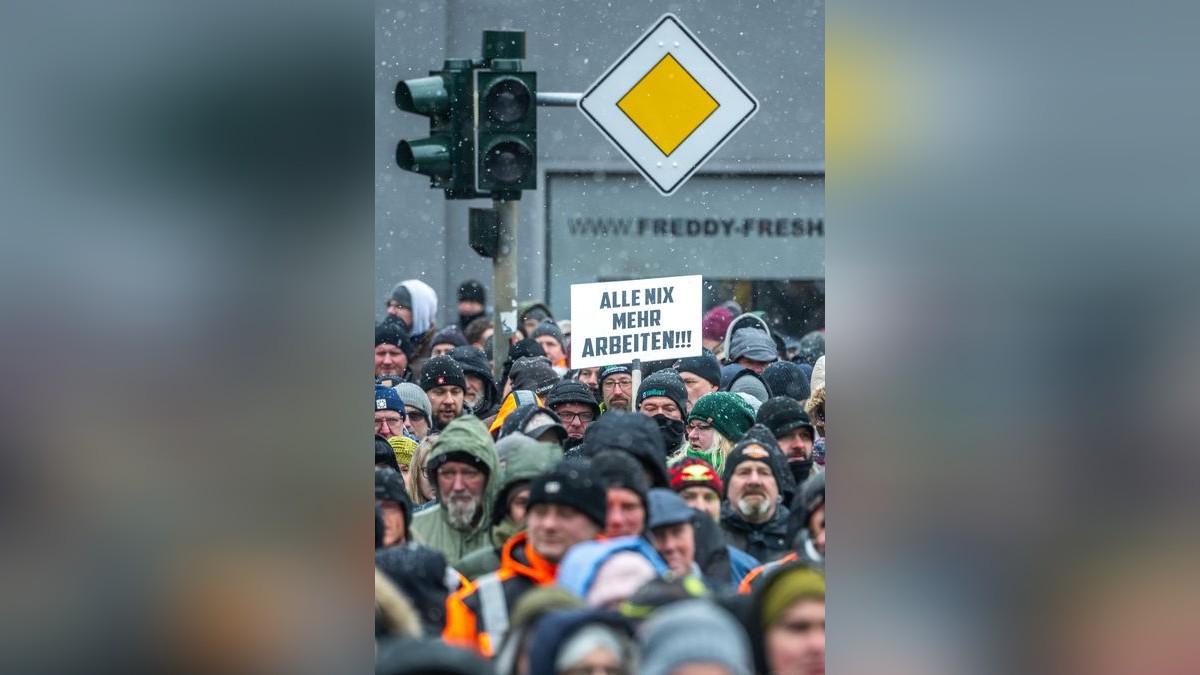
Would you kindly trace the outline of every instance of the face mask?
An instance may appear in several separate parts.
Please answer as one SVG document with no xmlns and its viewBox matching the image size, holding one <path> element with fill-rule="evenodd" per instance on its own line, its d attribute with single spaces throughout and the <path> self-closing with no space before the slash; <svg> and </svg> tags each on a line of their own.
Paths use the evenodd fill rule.
<svg viewBox="0 0 1200 675">
<path fill-rule="evenodd" d="M 670 418 L 660 414 L 652 417 L 658 425 L 660 433 L 664 439 L 666 455 L 671 455 L 683 442 L 685 431 L 685 425 L 683 421 Z"/>
<path fill-rule="evenodd" d="M 788 462 L 788 466 L 795 480 L 797 485 L 801 484 L 808 478 L 812 468 L 813 460 L 805 460 L 803 461 L 792 461 Z"/>
</svg>

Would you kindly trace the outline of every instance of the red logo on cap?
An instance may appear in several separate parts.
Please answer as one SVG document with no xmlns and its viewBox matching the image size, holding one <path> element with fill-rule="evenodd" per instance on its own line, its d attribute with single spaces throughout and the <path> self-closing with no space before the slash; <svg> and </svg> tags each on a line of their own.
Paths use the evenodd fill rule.
<svg viewBox="0 0 1200 675">
<path fill-rule="evenodd" d="M 439 376 L 436 382 L 440 385 L 445 383 L 445 377 L 443 376 Z"/>
</svg>

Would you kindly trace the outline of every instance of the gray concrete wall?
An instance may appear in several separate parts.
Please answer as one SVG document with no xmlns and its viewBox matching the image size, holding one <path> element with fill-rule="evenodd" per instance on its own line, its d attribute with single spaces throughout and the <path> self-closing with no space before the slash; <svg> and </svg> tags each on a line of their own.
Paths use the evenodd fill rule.
<svg viewBox="0 0 1200 675">
<path fill-rule="evenodd" d="M 427 118 L 398 111 L 392 99 L 397 81 L 426 75 L 446 58 L 479 58 L 483 29 L 526 30 L 526 69 L 537 70 L 541 91 L 583 92 L 664 13 L 673 12 L 760 102 L 759 112 L 700 169 L 705 172 L 824 173 L 824 5 L 818 0 L 741 3 L 712 1 L 657 3 L 608 3 L 513 0 L 492 3 L 479 0 L 379 1 L 376 32 L 377 131 L 376 181 L 377 311 L 380 315 L 390 287 L 402 279 L 419 276 L 438 290 L 441 307 L 439 325 L 455 318 L 454 293 L 459 281 L 473 276 L 491 288 L 491 261 L 477 256 L 467 245 L 467 208 L 488 205 L 487 200 L 447 201 L 424 177 L 399 170 L 394 163 L 395 143 L 404 138 L 419 138 L 428 134 Z M 560 169 L 628 173 L 632 166 L 577 109 L 541 107 L 539 114 L 539 163 L 542 173 Z M 525 193 L 520 203 L 518 297 L 546 296 L 546 203 L 543 189 Z"/>
</svg>

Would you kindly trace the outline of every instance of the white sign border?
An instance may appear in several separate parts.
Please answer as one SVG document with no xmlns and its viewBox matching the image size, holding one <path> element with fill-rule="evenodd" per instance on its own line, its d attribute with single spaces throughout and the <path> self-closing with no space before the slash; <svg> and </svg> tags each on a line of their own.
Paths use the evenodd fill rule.
<svg viewBox="0 0 1200 675">
<path fill-rule="evenodd" d="M 572 324 L 571 368 L 589 368 L 615 364 L 627 364 L 636 359 L 640 362 L 677 359 L 700 355 L 703 348 L 702 319 L 704 276 L 699 274 L 663 277 L 639 278 L 614 281 L 571 284 L 570 288 Z M 623 355 L 607 358 L 603 356 L 586 357 L 592 365 L 576 365 L 583 363 L 584 359 L 581 355 L 583 347 L 582 333 L 577 333 L 576 325 L 586 323 L 575 319 L 576 310 L 586 311 L 581 306 L 582 295 L 595 293 L 596 287 L 605 287 L 602 291 L 615 290 L 618 285 L 635 285 L 642 287 L 648 285 L 685 287 L 697 295 L 694 316 L 689 315 L 688 325 L 681 325 L 670 330 L 693 330 L 693 341 L 690 347 L 680 347 L 654 352 L 640 352 L 637 356 Z M 643 330 L 638 328 L 618 329 L 619 335 Z M 588 313 L 603 313 L 611 315 L 612 310 L 593 309 Z M 643 308 L 653 309 L 653 306 L 644 305 Z"/>
<path fill-rule="evenodd" d="M 716 57 L 671 13 L 666 13 L 593 83 L 580 99 L 579 108 L 592 123 L 625 155 L 661 195 L 668 196 L 672 194 L 759 110 L 758 101 Z M 630 81 L 639 81 L 667 52 L 671 54 L 718 103 L 718 108 L 667 157 L 617 106 L 617 102 L 632 88 Z M 725 76 L 708 81 L 695 75 L 696 63 L 708 63 Z M 643 165 L 639 158 L 655 158 L 653 169 Z M 658 48 L 641 48 L 651 38 L 659 41 Z"/>
</svg>

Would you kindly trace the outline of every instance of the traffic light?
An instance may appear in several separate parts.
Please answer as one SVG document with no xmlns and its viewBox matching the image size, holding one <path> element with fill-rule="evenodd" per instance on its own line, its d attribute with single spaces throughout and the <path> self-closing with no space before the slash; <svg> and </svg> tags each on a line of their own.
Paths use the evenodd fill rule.
<svg viewBox="0 0 1200 675">
<path fill-rule="evenodd" d="M 537 171 L 536 72 L 520 71 L 519 59 L 490 59 L 491 70 L 475 70 L 478 113 L 477 124 L 475 176 L 477 190 L 505 199 L 519 199 L 521 190 L 537 189 Z"/>
<path fill-rule="evenodd" d="M 431 72 L 430 76 L 398 82 L 395 94 L 396 105 L 402 110 L 428 116 L 430 120 L 430 134 L 428 138 L 399 141 L 396 151 L 396 163 L 402 169 L 430 176 L 432 188 L 443 188 L 449 199 L 470 199 L 482 196 L 475 192 L 473 65 L 469 59 L 447 59 L 442 70 Z"/>
</svg>

